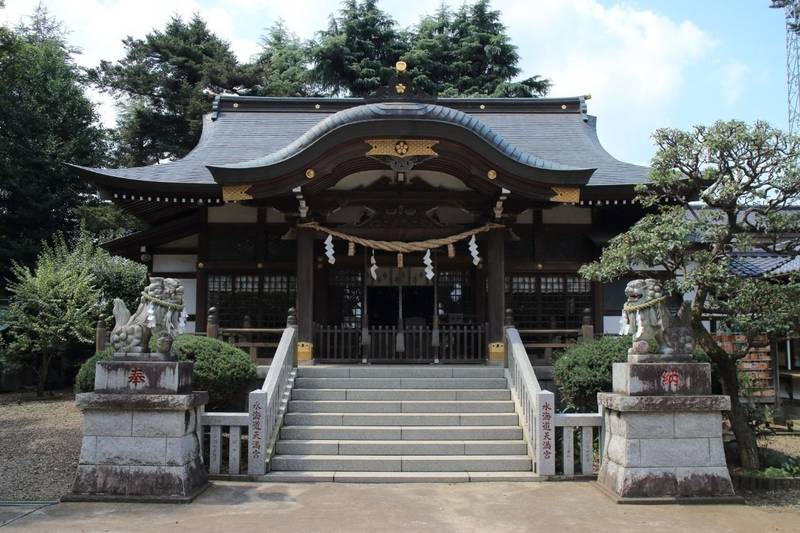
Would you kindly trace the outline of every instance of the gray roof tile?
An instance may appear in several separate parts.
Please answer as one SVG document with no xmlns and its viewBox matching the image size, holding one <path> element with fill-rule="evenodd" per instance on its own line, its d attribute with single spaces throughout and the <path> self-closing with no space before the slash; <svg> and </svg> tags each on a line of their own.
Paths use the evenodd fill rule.
<svg viewBox="0 0 800 533">
<path fill-rule="evenodd" d="M 246 162 L 274 160 L 290 149 L 326 129 L 359 115 L 356 110 L 382 104 L 372 104 L 347 108 L 337 113 L 321 111 L 222 111 L 214 121 L 210 114 L 205 117 L 202 136 L 197 146 L 185 157 L 176 161 L 152 166 L 117 169 L 85 169 L 101 175 L 128 180 L 178 184 L 214 185 L 214 180 L 206 166 L 240 166 Z M 589 182 L 588 186 L 632 185 L 647 181 L 649 168 L 619 161 L 606 152 L 599 142 L 596 130 L 596 118 L 578 113 L 527 112 L 524 108 L 494 112 L 489 109 L 471 114 L 436 104 L 435 115 L 444 120 L 456 120 L 493 142 L 510 157 L 549 168 L 596 168 Z M 411 117 L 421 112 L 419 104 L 413 103 L 405 108 Z M 377 114 L 388 110 L 376 109 Z"/>
</svg>

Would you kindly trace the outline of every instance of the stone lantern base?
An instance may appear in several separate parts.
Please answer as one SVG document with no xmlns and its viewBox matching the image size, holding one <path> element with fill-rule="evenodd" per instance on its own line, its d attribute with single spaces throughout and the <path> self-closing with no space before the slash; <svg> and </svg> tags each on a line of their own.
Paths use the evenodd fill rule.
<svg viewBox="0 0 800 533">
<path fill-rule="evenodd" d="M 726 464 L 723 446 L 721 412 L 730 408 L 730 397 L 710 394 L 710 365 L 702 363 L 670 362 L 636 363 L 614 363 L 613 375 L 614 393 L 599 393 L 598 402 L 603 411 L 605 431 L 602 462 L 597 484 L 619 502 L 636 503 L 695 500 L 722 502 L 737 502 Z"/>
<path fill-rule="evenodd" d="M 207 475 L 200 450 L 199 417 L 200 409 L 208 400 L 207 392 L 190 392 L 192 363 L 170 361 L 140 360 L 123 360 L 120 356 L 111 361 L 98 363 L 95 381 L 95 392 L 76 395 L 76 403 L 84 416 L 81 454 L 72 493 L 62 497 L 64 501 L 99 501 L 189 502 L 208 486 Z"/>
</svg>

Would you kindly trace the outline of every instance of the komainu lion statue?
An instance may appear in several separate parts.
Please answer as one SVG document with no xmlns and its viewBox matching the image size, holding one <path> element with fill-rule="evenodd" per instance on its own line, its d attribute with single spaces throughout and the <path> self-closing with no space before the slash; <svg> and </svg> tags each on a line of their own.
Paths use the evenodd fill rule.
<svg viewBox="0 0 800 533">
<path fill-rule="evenodd" d="M 132 316 L 122 299 L 114 298 L 113 309 L 115 324 L 110 337 L 115 353 L 149 353 L 149 344 L 151 337 L 156 337 L 158 353 L 170 354 L 174 337 L 182 331 L 186 317 L 183 301 L 184 290 L 179 280 L 171 278 L 151 277 L 150 282 L 142 292 L 139 305 Z"/>
<path fill-rule="evenodd" d="M 639 354 L 650 353 L 650 343 L 656 344 L 655 353 L 664 354 L 673 354 L 673 349 L 667 345 L 664 333 L 670 327 L 670 314 L 666 306 L 666 299 L 661 283 L 654 279 L 637 279 L 629 282 L 625 289 L 626 301 L 623 307 L 621 335 L 633 335 L 633 345 L 629 352 L 631 354 Z"/>
</svg>

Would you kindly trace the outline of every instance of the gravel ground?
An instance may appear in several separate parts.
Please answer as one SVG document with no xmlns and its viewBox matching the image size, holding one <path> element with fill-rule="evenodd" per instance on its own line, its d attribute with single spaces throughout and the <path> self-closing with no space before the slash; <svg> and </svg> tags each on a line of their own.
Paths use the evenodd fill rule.
<svg viewBox="0 0 800 533">
<path fill-rule="evenodd" d="M 56 500 L 70 490 L 79 458 L 81 439 L 81 414 L 74 404 L 74 396 L 71 391 L 57 391 L 38 400 L 33 393 L 0 394 L 0 500 L 31 501 Z"/>
</svg>

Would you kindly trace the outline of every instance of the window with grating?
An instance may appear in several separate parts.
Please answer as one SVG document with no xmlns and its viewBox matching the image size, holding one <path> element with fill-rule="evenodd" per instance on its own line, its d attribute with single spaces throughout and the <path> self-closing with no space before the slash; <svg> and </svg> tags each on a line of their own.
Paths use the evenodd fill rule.
<svg viewBox="0 0 800 533">
<path fill-rule="evenodd" d="M 272 273 L 261 275 L 210 274 L 208 281 L 208 304 L 217 308 L 221 327 L 243 327 L 245 316 L 249 316 L 251 327 L 281 327 L 285 326 L 288 309 L 295 305 L 296 283 L 294 274 Z"/>
<path fill-rule="evenodd" d="M 576 329 L 581 327 L 584 308 L 593 308 L 593 297 L 591 283 L 575 275 L 553 274 L 508 274 L 506 278 L 506 306 L 513 310 L 515 324 L 522 329 Z"/>
<path fill-rule="evenodd" d="M 436 280 L 438 297 L 441 310 L 449 322 L 457 322 L 470 321 L 475 318 L 475 301 L 471 273 L 464 270 L 445 270 L 439 272 Z"/>
<path fill-rule="evenodd" d="M 328 279 L 328 285 L 329 325 L 339 325 L 350 328 L 360 328 L 362 317 L 362 302 L 363 282 L 362 271 L 355 269 L 330 269 Z"/>
</svg>

